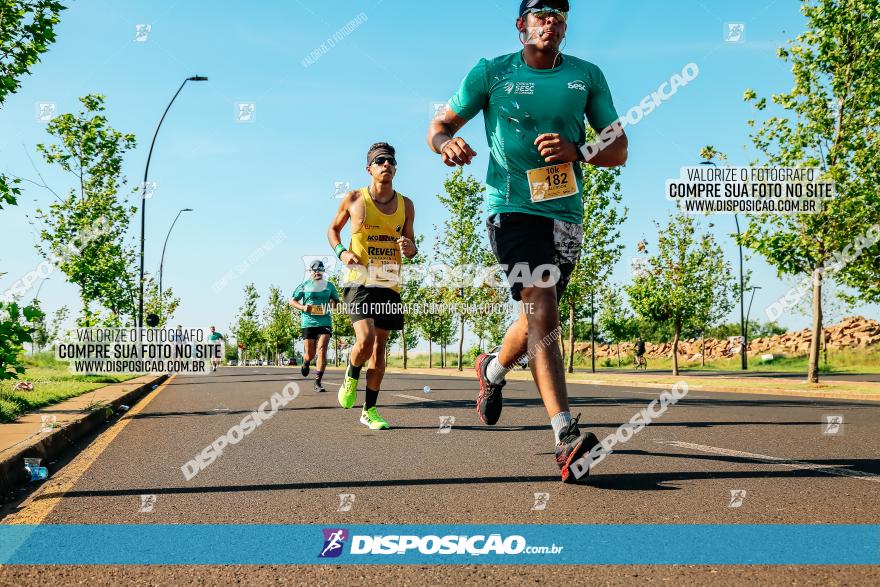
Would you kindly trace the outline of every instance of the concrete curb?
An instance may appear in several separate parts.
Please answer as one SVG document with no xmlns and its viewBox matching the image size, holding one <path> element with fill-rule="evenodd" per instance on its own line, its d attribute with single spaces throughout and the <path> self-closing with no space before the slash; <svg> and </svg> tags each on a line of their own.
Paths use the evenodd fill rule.
<svg viewBox="0 0 880 587">
<path fill-rule="evenodd" d="M 41 434 L 9 449 L 0 455 L 0 501 L 4 501 L 18 488 L 29 482 L 23 463 L 23 458 L 42 458 L 42 466 L 74 447 L 79 440 L 106 423 L 109 419 L 105 411 L 98 410 L 83 413 L 51 433 Z M 107 401 L 115 413 L 121 405 L 130 406 L 168 378 L 167 374 L 152 376 L 144 376 L 144 381 L 136 387 L 123 392 L 116 397 Z M 47 406 L 46 410 L 51 410 L 53 406 Z"/>
</svg>

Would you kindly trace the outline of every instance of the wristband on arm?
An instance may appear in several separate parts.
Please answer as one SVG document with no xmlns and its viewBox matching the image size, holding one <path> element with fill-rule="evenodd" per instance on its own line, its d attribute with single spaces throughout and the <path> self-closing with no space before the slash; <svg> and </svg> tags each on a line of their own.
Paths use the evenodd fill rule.
<svg viewBox="0 0 880 587">
<path fill-rule="evenodd" d="M 341 254 L 346 251 L 347 251 L 346 247 L 341 243 L 334 248 L 334 251 L 337 257 L 341 260 Z"/>
</svg>

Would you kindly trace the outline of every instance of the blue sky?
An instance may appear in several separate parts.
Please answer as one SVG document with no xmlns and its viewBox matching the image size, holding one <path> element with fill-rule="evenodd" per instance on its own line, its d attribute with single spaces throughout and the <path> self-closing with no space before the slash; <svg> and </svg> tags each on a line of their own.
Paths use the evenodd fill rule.
<svg viewBox="0 0 880 587">
<path fill-rule="evenodd" d="M 264 296 L 271 283 L 290 293 L 303 277 L 302 255 L 330 254 L 324 233 L 339 201 L 333 198 L 334 182 L 366 183 L 365 151 L 373 141 L 386 140 L 397 146 L 399 165 L 396 187 L 416 202 L 416 232 L 431 235 L 444 214 L 435 197 L 448 170 L 424 143 L 432 103 L 446 101 L 475 61 L 519 49 L 514 23 L 518 2 L 496 0 L 458 5 L 389 0 L 307 2 L 291 1 L 234 2 L 86 0 L 72 3 L 63 14 L 57 42 L 0 111 L 0 167 L 5 172 L 36 179 L 26 148 L 51 187 L 66 192 L 72 182 L 41 163 L 33 145 L 48 138 L 34 111 L 38 102 L 55 102 L 58 113 L 78 110 L 77 97 L 94 92 L 106 94 L 111 125 L 138 136 L 138 148 L 127 157 L 125 170 L 131 189 L 139 185 L 152 133 L 165 105 L 184 78 L 197 73 L 211 77 L 208 83 L 188 84 L 164 123 L 151 164 L 151 179 L 159 184 L 147 208 L 147 270 L 157 271 L 164 236 L 179 208 L 196 209 L 181 218 L 169 242 L 164 279 L 183 300 L 174 321 L 190 326 L 216 325 L 224 332 L 235 317 L 245 284 L 253 281 Z M 690 62 L 699 64 L 700 76 L 638 125 L 629 128 L 630 160 L 622 176 L 624 199 L 631 212 L 622 234 L 628 249 L 615 270 L 615 281 L 629 281 L 628 263 L 642 237 L 655 242 L 654 220 L 663 220 L 672 207 L 664 198 L 664 182 L 695 161 L 702 146 L 710 143 L 729 154 L 732 165 L 750 162 L 746 121 L 753 113 L 741 96 L 748 86 L 765 95 L 791 86 L 789 67 L 775 57 L 775 48 L 802 31 L 804 21 L 794 0 L 743 0 L 739 2 L 625 0 L 598 2 L 574 0 L 565 52 L 592 61 L 604 70 L 621 114 Z M 19 206 L 0 212 L 0 268 L 8 273 L 0 281 L 3 290 L 40 263 L 27 215 L 53 198 L 47 191 L 27 186 Z M 764 319 L 763 310 L 795 282 L 779 279 L 761 258 L 747 261 L 759 286 L 752 314 Z M 78 311 L 78 292 L 56 272 L 40 292 L 43 306 L 50 311 L 65 303 Z M 461 132 L 480 155 L 468 170 L 483 181 L 488 153 L 481 120 L 476 119 Z M 361 12 L 367 19 L 310 67 L 301 60 Z M 213 286 L 282 230 L 282 241 L 217 292 Z M 733 262 L 733 216 L 718 216 L 713 229 Z M 746 23 L 744 43 L 724 43 L 725 22 Z M 236 102 L 256 104 L 253 123 L 235 122 Z M 789 312 L 779 320 L 787 327 L 806 327 L 805 316 Z M 146 42 L 134 41 L 136 24 L 151 25 Z M 878 317 L 877 305 L 855 309 L 856 313 Z"/>
</svg>

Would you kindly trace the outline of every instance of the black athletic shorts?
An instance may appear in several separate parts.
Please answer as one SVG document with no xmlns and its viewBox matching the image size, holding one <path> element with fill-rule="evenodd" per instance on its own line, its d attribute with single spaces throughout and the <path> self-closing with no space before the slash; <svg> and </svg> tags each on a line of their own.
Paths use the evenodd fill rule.
<svg viewBox="0 0 880 587">
<path fill-rule="evenodd" d="M 302 338 L 306 340 L 317 340 L 320 335 L 325 335 L 332 336 L 332 331 L 331 327 L 325 326 L 321 327 L 302 327 Z"/>
<path fill-rule="evenodd" d="M 556 291 L 558 300 L 567 286 L 581 251 L 583 236 L 583 226 L 532 214 L 512 212 L 491 215 L 487 220 L 488 233 L 492 249 L 499 263 L 505 267 L 513 299 L 520 302 L 522 289 L 550 275 L 556 275 Z"/>
<path fill-rule="evenodd" d="M 343 288 L 343 299 L 345 306 L 345 310 L 351 318 L 352 323 L 366 319 L 373 319 L 376 328 L 390 331 L 403 329 L 404 320 L 403 307 L 400 294 L 392 289 L 383 287 L 369 287 L 360 285 Z"/>
</svg>

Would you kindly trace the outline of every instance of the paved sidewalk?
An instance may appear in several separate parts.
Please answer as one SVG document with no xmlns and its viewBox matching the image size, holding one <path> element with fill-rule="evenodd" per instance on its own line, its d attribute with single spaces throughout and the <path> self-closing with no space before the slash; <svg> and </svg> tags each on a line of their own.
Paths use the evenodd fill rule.
<svg viewBox="0 0 880 587">
<path fill-rule="evenodd" d="M 23 462 L 24 457 L 38 457 L 43 459 L 42 466 L 46 466 L 48 461 L 56 457 L 85 435 L 110 418 L 125 405 L 129 406 L 146 393 L 166 379 L 167 375 L 146 375 L 120 383 L 109 385 L 24 415 L 14 422 L 0 424 L 0 501 L 13 489 L 26 480 Z"/>
</svg>

